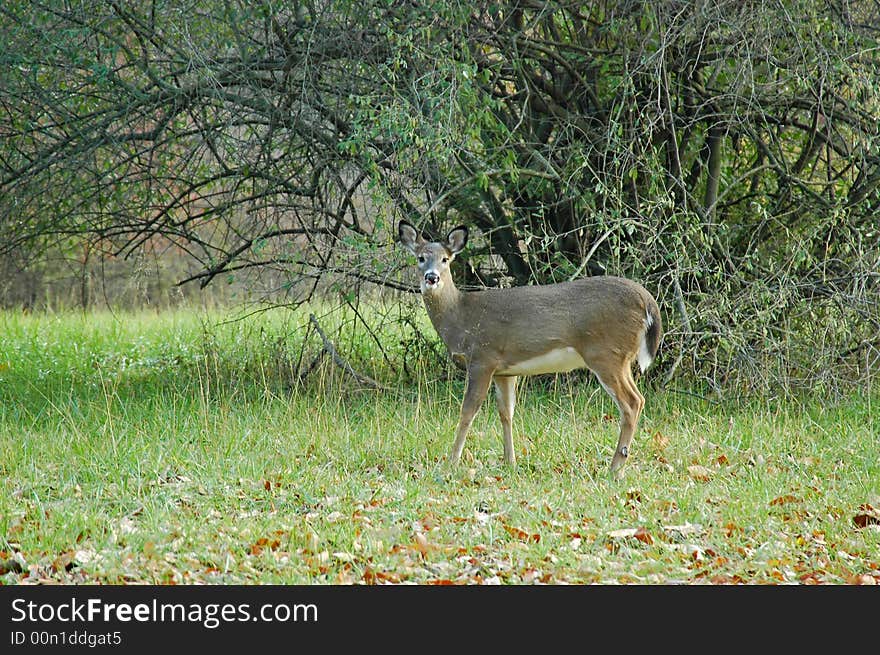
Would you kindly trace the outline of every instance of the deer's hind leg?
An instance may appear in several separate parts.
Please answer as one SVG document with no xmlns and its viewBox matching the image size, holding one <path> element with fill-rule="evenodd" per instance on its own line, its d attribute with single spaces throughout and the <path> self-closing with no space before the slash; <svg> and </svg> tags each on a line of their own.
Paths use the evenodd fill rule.
<svg viewBox="0 0 880 655">
<path fill-rule="evenodd" d="M 611 463 L 611 473 L 616 477 L 620 477 L 622 473 L 622 468 L 628 458 L 630 445 L 638 424 L 645 402 L 644 398 L 637 388 L 632 375 L 632 365 L 630 361 L 609 361 L 591 367 L 603 387 L 612 398 L 617 406 L 620 414 L 620 428 L 618 441 Z"/>
</svg>

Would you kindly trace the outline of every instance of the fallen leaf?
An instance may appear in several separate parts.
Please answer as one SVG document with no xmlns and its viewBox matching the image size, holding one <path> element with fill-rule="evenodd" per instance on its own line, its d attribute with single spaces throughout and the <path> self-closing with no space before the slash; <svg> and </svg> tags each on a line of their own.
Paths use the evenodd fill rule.
<svg viewBox="0 0 880 655">
<path fill-rule="evenodd" d="M 790 494 L 788 494 L 776 498 L 770 501 L 769 506 L 776 506 L 785 504 L 790 503 L 795 503 L 800 502 L 800 499 Z"/>
<path fill-rule="evenodd" d="M 704 532 L 702 525 L 686 523 L 682 525 L 661 526 L 663 530 L 670 533 L 676 533 L 681 536 L 685 536 L 695 534 L 700 534 Z"/>
<path fill-rule="evenodd" d="M 633 489 L 626 492 L 626 498 L 628 502 L 639 503 L 642 501 L 641 491 Z"/>
<path fill-rule="evenodd" d="M 732 522 L 728 522 L 722 526 L 722 531 L 726 537 L 731 537 L 735 533 L 744 531 L 742 527 Z"/>
<path fill-rule="evenodd" d="M 708 482 L 713 474 L 713 471 L 701 465 L 689 465 L 688 470 L 689 474 L 692 479 L 703 482 Z"/>
<path fill-rule="evenodd" d="M 388 583 L 395 584 L 400 583 L 402 579 L 400 575 L 396 573 L 377 570 L 367 567 L 363 575 L 364 581 L 368 584 Z"/>
<path fill-rule="evenodd" d="M 655 432 L 652 438 L 652 445 L 655 450 L 660 451 L 665 450 L 668 446 L 670 442 L 668 438 L 663 435 L 659 432 Z"/>
<path fill-rule="evenodd" d="M 642 526 L 635 528 L 625 528 L 609 532 L 607 535 L 611 540 L 619 540 L 633 538 L 648 545 L 653 545 L 654 541 L 647 529 Z"/>
<path fill-rule="evenodd" d="M 870 525 L 880 525 L 880 511 L 869 504 L 865 503 L 858 508 L 862 511 L 853 517 L 853 521 L 858 528 L 864 528 Z"/>
<path fill-rule="evenodd" d="M 687 557 L 696 561 L 701 561 L 705 559 L 706 550 L 697 544 L 664 544 L 665 548 L 684 554 Z"/>
<path fill-rule="evenodd" d="M 521 575 L 521 579 L 523 583 L 531 583 L 540 578 L 541 572 L 530 568 L 523 571 Z"/>
<path fill-rule="evenodd" d="M 414 532 L 414 538 L 413 549 L 417 551 L 424 559 L 430 552 L 439 549 L 436 545 L 429 543 L 426 536 L 420 532 Z"/>
<path fill-rule="evenodd" d="M 823 584 L 824 578 L 823 579 L 824 572 L 820 571 L 814 571 L 800 575 L 798 579 L 802 584 L 809 585 L 816 585 Z"/>
<path fill-rule="evenodd" d="M 635 539 L 647 545 L 653 545 L 654 541 L 653 537 L 650 534 L 644 527 L 639 527 L 634 535 Z"/>
<path fill-rule="evenodd" d="M 877 581 L 872 575 L 868 574 L 860 574 L 851 576 L 847 579 L 847 583 L 851 585 L 877 585 Z"/>
<path fill-rule="evenodd" d="M 539 542 L 541 538 L 538 533 L 531 534 L 526 531 L 516 527 L 503 523 L 502 525 L 507 532 L 516 538 L 525 541 Z"/>
<path fill-rule="evenodd" d="M 781 571 L 777 569 L 773 569 L 768 573 L 771 577 L 781 582 L 785 582 L 786 578 L 785 574 Z"/>
<path fill-rule="evenodd" d="M 335 580 L 335 585 L 349 585 L 353 583 L 353 576 L 351 570 L 350 565 L 346 564 L 346 568 L 345 568 L 338 573 Z"/>
<path fill-rule="evenodd" d="M 634 537 L 638 529 L 639 528 L 623 528 L 625 529 L 620 529 L 609 532 L 607 536 L 612 539 L 622 539 Z"/>
<path fill-rule="evenodd" d="M 429 531 L 433 529 L 439 525 L 439 521 L 433 514 L 429 514 L 422 518 L 420 522 L 425 531 Z"/>
<path fill-rule="evenodd" d="M 55 558 L 52 564 L 52 568 L 57 572 L 70 571 L 75 565 L 76 553 L 73 551 L 66 551 Z"/>
<path fill-rule="evenodd" d="M 260 537 L 250 548 L 250 554 L 254 556 L 260 555 L 265 549 L 274 550 L 278 549 L 280 546 L 280 542 L 277 538 L 271 540 L 265 537 Z"/>
</svg>

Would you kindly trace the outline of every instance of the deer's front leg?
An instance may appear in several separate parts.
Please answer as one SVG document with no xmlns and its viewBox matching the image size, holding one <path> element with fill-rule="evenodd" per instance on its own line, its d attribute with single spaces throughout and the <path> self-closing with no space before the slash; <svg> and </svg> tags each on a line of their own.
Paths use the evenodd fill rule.
<svg viewBox="0 0 880 655">
<path fill-rule="evenodd" d="M 467 433 L 480 406 L 486 398 L 489 386 L 492 379 L 493 369 L 484 366 L 468 365 L 467 380 L 465 393 L 462 404 L 458 426 L 456 432 L 456 437 L 449 458 L 450 463 L 454 464 L 459 461 L 465 442 Z"/>
<path fill-rule="evenodd" d="M 496 394 L 496 399 L 499 416 L 502 424 L 504 460 L 508 466 L 515 466 L 516 460 L 513 443 L 513 428 L 512 424 L 516 400 L 516 390 L 517 376 L 501 376 L 494 378 Z"/>
</svg>

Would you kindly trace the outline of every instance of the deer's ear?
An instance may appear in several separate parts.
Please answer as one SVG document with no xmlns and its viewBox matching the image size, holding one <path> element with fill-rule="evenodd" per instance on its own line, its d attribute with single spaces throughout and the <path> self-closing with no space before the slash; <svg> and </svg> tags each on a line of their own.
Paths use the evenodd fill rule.
<svg viewBox="0 0 880 655">
<path fill-rule="evenodd" d="M 424 240 L 414 226 L 405 221 L 400 221 L 398 228 L 398 237 L 401 245 L 414 255 L 416 255 L 417 247 L 422 244 Z"/>
<path fill-rule="evenodd" d="M 453 255 L 457 254 L 465 248 L 468 240 L 468 228 L 464 224 L 453 229 L 448 233 L 446 246 Z"/>
</svg>

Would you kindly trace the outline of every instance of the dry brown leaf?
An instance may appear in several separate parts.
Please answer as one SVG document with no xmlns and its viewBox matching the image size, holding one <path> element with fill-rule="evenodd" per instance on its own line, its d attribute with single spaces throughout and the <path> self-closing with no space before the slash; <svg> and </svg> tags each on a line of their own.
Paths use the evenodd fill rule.
<svg viewBox="0 0 880 655">
<path fill-rule="evenodd" d="M 632 489 L 626 492 L 626 499 L 628 503 L 632 502 L 633 503 L 640 503 L 642 500 L 642 496 L 640 491 L 636 489 Z"/>
<path fill-rule="evenodd" d="M 790 494 L 785 495 L 781 496 L 774 499 L 768 504 L 771 506 L 776 506 L 785 504 L 790 503 L 794 503 L 801 502 L 800 499 L 795 496 Z"/>
<path fill-rule="evenodd" d="M 273 551 L 278 549 L 281 544 L 279 539 L 269 539 L 265 537 L 260 537 L 250 548 L 250 554 L 254 556 L 260 555 L 264 550 L 268 549 Z"/>
<path fill-rule="evenodd" d="M 713 471 L 701 465 L 690 465 L 688 468 L 688 473 L 692 479 L 702 482 L 708 482 L 713 474 Z"/>
<path fill-rule="evenodd" d="M 653 545 L 654 541 L 653 537 L 650 534 L 644 527 L 639 527 L 634 535 L 635 539 L 647 545 Z"/>
<path fill-rule="evenodd" d="M 515 538 L 525 541 L 539 542 L 541 538 L 538 533 L 531 534 L 524 530 L 504 523 L 502 523 L 505 530 Z"/>
<path fill-rule="evenodd" d="M 801 574 L 798 578 L 801 584 L 810 585 L 816 585 L 823 584 L 824 580 L 824 571 L 812 571 L 807 573 Z"/>
<path fill-rule="evenodd" d="M 529 568 L 524 570 L 521 574 L 521 579 L 523 583 L 529 584 L 533 583 L 541 577 L 541 572 L 533 568 Z"/>
<path fill-rule="evenodd" d="M 73 551 L 66 551 L 55 558 L 52 564 L 52 568 L 57 572 L 61 572 L 68 571 L 76 565 L 75 559 L 77 554 Z"/>
<path fill-rule="evenodd" d="M 664 544 L 664 547 L 670 550 L 681 553 L 687 557 L 695 561 L 703 561 L 708 551 L 698 544 L 687 543 L 689 544 Z"/>
<path fill-rule="evenodd" d="M 670 533 L 676 533 L 681 536 L 685 536 L 695 534 L 700 534 L 704 532 L 702 525 L 686 523 L 682 525 L 661 526 L 663 530 Z"/>
<path fill-rule="evenodd" d="M 425 531 L 429 531 L 437 527 L 440 522 L 438 518 L 434 515 L 429 513 L 422 518 L 420 522 Z"/>
<path fill-rule="evenodd" d="M 625 529 L 620 529 L 609 532 L 607 536 L 612 539 L 622 539 L 634 537 L 638 529 L 639 528 L 623 528 Z"/>
<path fill-rule="evenodd" d="M 877 581 L 876 578 L 869 574 L 859 574 L 851 576 L 847 579 L 847 583 L 851 585 L 877 585 Z"/>
<path fill-rule="evenodd" d="M 620 529 L 609 532 L 607 536 L 613 540 L 621 540 L 630 538 L 634 538 L 639 541 L 648 545 L 653 545 L 654 540 L 645 527 L 641 526 L 636 528 L 628 528 Z"/>
<path fill-rule="evenodd" d="M 859 507 L 860 512 L 853 517 L 853 521 L 858 528 L 864 528 L 870 525 L 880 525 L 880 511 L 866 502 Z"/>
<path fill-rule="evenodd" d="M 665 450 L 668 446 L 670 442 L 668 438 L 663 435 L 659 432 L 655 432 L 652 437 L 652 444 L 653 448 L 657 451 Z"/>
<path fill-rule="evenodd" d="M 439 549 L 436 545 L 429 543 L 426 536 L 420 532 L 414 532 L 414 538 L 413 549 L 419 553 L 424 559 L 430 552 Z"/>
<path fill-rule="evenodd" d="M 742 527 L 732 522 L 728 522 L 722 526 L 722 531 L 726 537 L 730 537 L 735 533 L 744 531 Z"/>
<path fill-rule="evenodd" d="M 391 583 L 397 583 L 401 582 L 402 578 L 399 574 L 393 572 L 378 571 L 376 574 L 376 579 Z"/>
</svg>

